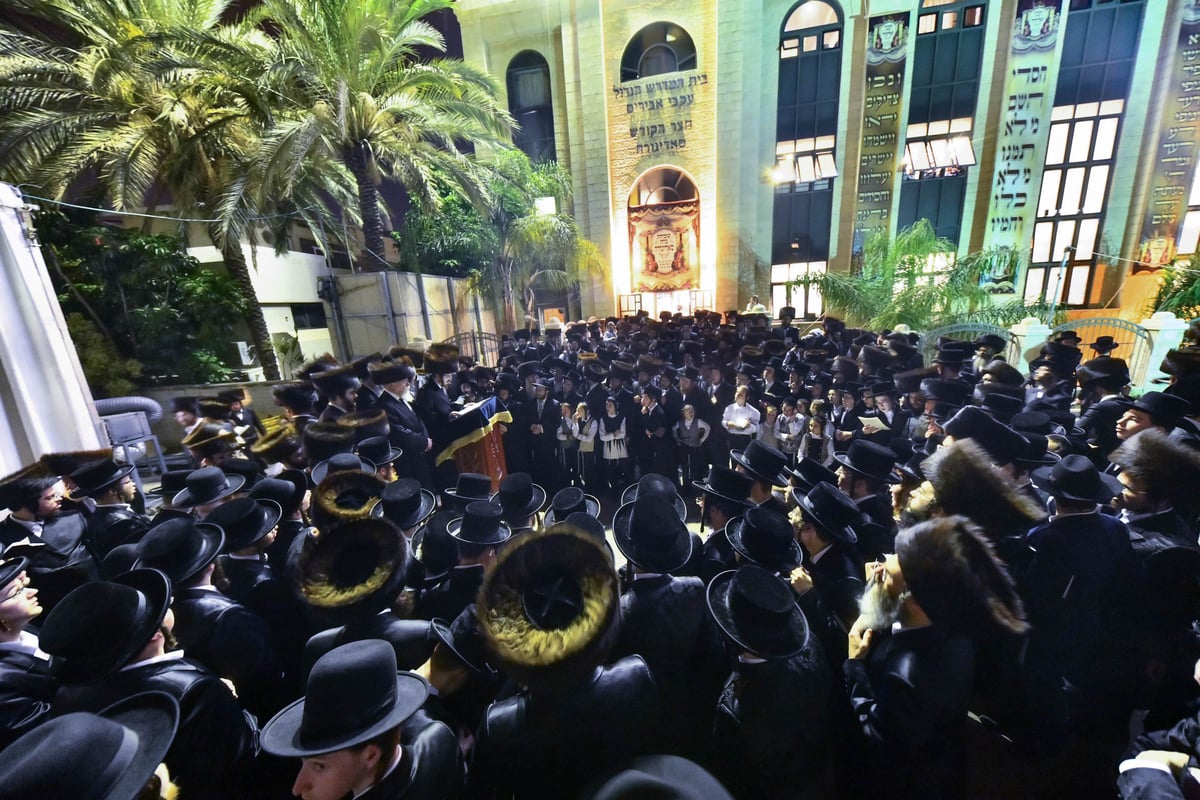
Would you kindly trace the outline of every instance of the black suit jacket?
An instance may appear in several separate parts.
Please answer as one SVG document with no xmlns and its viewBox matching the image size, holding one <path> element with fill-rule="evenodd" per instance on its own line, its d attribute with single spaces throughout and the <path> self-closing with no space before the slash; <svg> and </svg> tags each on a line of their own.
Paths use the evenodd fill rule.
<svg viewBox="0 0 1200 800">
<path fill-rule="evenodd" d="M 361 795 L 358 800 L 454 800 L 460 796 L 462 785 L 462 764 L 456 735 L 444 723 L 431 720 L 425 715 L 419 713 L 401 726 L 402 742 L 402 759 L 393 772 Z"/>
<path fill-rule="evenodd" d="M 5 748 L 15 740 L 50 717 L 51 706 L 59 685 L 49 674 L 49 662 L 32 654 L 14 650 L 0 649 L 0 749 Z"/>
<path fill-rule="evenodd" d="M 45 523 L 41 535 L 31 533 L 28 529 L 10 518 L 0 521 L 0 544 L 4 545 L 6 557 L 24 556 L 31 559 L 27 570 L 33 586 L 39 590 L 39 601 L 47 613 L 70 591 L 86 582 L 100 578 L 98 561 L 87 545 L 85 518 L 79 513 L 61 514 Z M 29 543 L 14 546 L 27 539 Z"/>
<path fill-rule="evenodd" d="M 96 556 L 101 559 L 117 546 L 127 543 L 134 543 L 140 540 L 151 524 L 150 518 L 124 506 L 97 506 L 95 512 L 87 519 L 87 537 Z"/>
<path fill-rule="evenodd" d="M 430 620 L 437 618 L 449 621 L 454 619 L 469 605 L 475 602 L 483 582 L 484 570 L 482 566 L 465 566 L 452 569 L 447 580 L 423 592 L 417 600 L 414 616 L 419 619 Z"/>
<path fill-rule="evenodd" d="M 434 489 L 429 459 L 425 457 L 427 442 L 431 437 L 423 420 L 408 404 L 385 391 L 379 397 L 378 408 L 384 411 L 389 423 L 389 442 L 403 450 L 404 456 L 395 462 L 399 477 L 409 477 L 417 479 L 423 487 L 431 491 Z"/>
<path fill-rule="evenodd" d="M 825 606 L 831 610 L 848 631 L 858 616 L 858 600 L 865 589 L 864 570 L 864 560 L 853 546 L 835 541 L 817 562 L 813 562 L 808 553 L 804 552 L 804 565 L 811 574 L 814 589 L 819 593 Z"/>
</svg>

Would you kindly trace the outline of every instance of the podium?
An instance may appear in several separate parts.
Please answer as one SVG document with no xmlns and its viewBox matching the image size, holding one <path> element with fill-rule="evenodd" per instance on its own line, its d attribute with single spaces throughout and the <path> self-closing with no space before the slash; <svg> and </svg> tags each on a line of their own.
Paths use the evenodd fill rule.
<svg viewBox="0 0 1200 800">
<path fill-rule="evenodd" d="M 447 427 L 447 443 L 436 453 L 435 466 L 453 458 L 460 472 L 472 472 L 486 475 L 492 480 L 492 492 L 498 491 L 499 483 L 506 473 L 506 465 L 502 441 L 503 433 L 496 427 L 501 424 L 512 424 L 513 419 L 509 411 L 500 409 L 497 399 L 493 396 L 477 403 L 466 406 Z"/>
</svg>

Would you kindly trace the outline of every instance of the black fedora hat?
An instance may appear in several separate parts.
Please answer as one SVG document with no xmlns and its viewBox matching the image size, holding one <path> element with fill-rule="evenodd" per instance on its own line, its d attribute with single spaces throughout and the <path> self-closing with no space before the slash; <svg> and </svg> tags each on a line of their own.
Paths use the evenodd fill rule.
<svg viewBox="0 0 1200 800">
<path fill-rule="evenodd" d="M 423 580 L 428 581 L 437 579 L 445 575 L 457 564 L 458 558 L 457 542 L 448 533 L 447 526 L 455 517 L 455 511 L 443 509 L 428 518 L 414 534 L 411 543 L 412 554 L 424 569 Z"/>
<path fill-rule="evenodd" d="M 283 515 L 290 518 L 300 507 L 308 488 L 308 478 L 301 470 L 289 469 L 283 471 L 273 478 L 266 478 L 258 482 L 249 492 L 247 496 L 257 499 L 273 500 L 280 505 Z"/>
<path fill-rule="evenodd" d="M 133 465 L 120 466 L 110 459 L 101 459 L 84 465 L 74 471 L 70 475 L 71 480 L 76 484 L 76 488 L 72 494 L 78 496 L 90 496 L 116 483 L 133 471 Z"/>
<path fill-rule="evenodd" d="M 754 480 L 749 475 L 743 474 L 722 466 L 712 466 L 708 475 L 703 481 L 693 481 L 693 486 L 708 494 L 745 506 L 749 506 L 749 492 Z"/>
<path fill-rule="evenodd" d="M 455 506 L 461 509 L 470 503 L 481 500 L 486 501 L 492 497 L 492 482 L 488 476 L 478 473 L 463 472 L 459 474 L 454 488 L 445 489 L 444 494 Z"/>
<path fill-rule="evenodd" d="M 29 560 L 23 557 L 14 557 L 0 560 L 0 587 L 3 587 L 14 580 L 21 572 L 27 568 Z"/>
<path fill-rule="evenodd" d="M 546 529 L 564 520 L 573 513 L 583 513 L 597 518 L 600 510 L 600 503 L 598 499 L 586 493 L 578 487 L 566 487 L 556 492 L 551 501 L 550 507 L 544 515 L 543 525 Z"/>
<path fill-rule="evenodd" d="M 587 534 L 603 544 L 611 552 L 607 539 L 605 526 L 595 517 L 585 512 L 576 511 L 567 515 L 564 519 L 555 525 L 560 526 Z"/>
<path fill-rule="evenodd" d="M 815 460 L 809 457 L 805 456 L 799 459 L 795 468 L 791 473 L 794 483 L 806 491 L 810 489 L 818 483 L 822 481 L 837 485 L 837 476 L 835 471 Z"/>
<path fill-rule="evenodd" d="M 172 498 L 186 488 L 186 478 L 195 470 L 189 469 L 170 470 L 161 474 L 159 486 L 145 491 L 146 495 Z"/>
<path fill-rule="evenodd" d="M 266 499 L 259 500 L 249 497 L 241 497 L 221 505 L 205 518 L 205 523 L 219 526 L 225 535 L 224 553 L 234 552 L 250 547 L 261 540 L 276 528 L 282 516 L 282 510 L 279 504 L 272 500 Z"/>
<path fill-rule="evenodd" d="M 754 438 L 744 451 L 734 450 L 730 453 L 731 458 L 757 479 L 769 482 L 772 486 L 787 486 L 790 481 L 790 474 L 787 470 L 787 457 L 779 450 Z"/>
<path fill-rule="evenodd" d="M 693 542 L 685 524 L 680 520 L 670 500 L 659 495 L 647 494 L 618 508 L 613 520 L 613 536 L 619 550 L 634 564 L 651 572 L 669 573 L 679 569 L 687 563 L 692 554 Z"/>
<path fill-rule="evenodd" d="M 1119 345 L 1112 336 L 1104 335 L 1106 336 L 1098 336 L 1096 340 L 1088 344 L 1091 349 L 1104 353 L 1108 353 L 1117 348 Z"/>
<path fill-rule="evenodd" d="M 262 477 L 262 470 L 258 461 L 244 458 L 233 457 L 225 460 L 221 465 L 222 470 L 231 477 L 240 476 L 244 481 L 241 491 L 246 492 L 253 488 Z"/>
<path fill-rule="evenodd" d="M 51 720 L 27 732 L 3 751 L 4 758 L 0 760 L 0 782 L 5 800 L 43 800 L 56 797 L 77 800 L 128 800 L 139 796 L 170 748 L 178 726 L 179 708 L 177 701 L 166 692 L 144 692 L 126 698 L 98 713 L 74 712 Z"/>
<path fill-rule="evenodd" d="M 175 495 L 171 502 L 172 507 L 187 508 L 203 505 L 209 505 L 239 491 L 245 483 L 245 478 L 240 475 L 229 475 L 217 467 L 205 467 L 193 471 L 187 475 L 184 489 Z"/>
<path fill-rule="evenodd" d="M 943 427 L 946 433 L 957 440 L 972 439 L 989 454 L 995 464 L 1009 464 L 1025 451 L 1027 444 L 1023 437 L 1011 427 L 991 416 L 981 408 L 974 406 L 966 406 L 958 411 Z"/>
<path fill-rule="evenodd" d="M 329 473 L 352 471 L 357 471 L 374 474 L 376 470 L 375 464 L 357 455 L 350 453 L 339 453 L 317 464 L 311 470 L 313 484 L 321 484 Z"/>
<path fill-rule="evenodd" d="M 708 585 L 707 600 L 711 614 L 726 636 L 744 650 L 764 659 L 789 657 L 801 651 L 807 643 L 809 632 L 807 620 L 796 602 L 792 590 L 782 578 L 755 564 L 748 564 L 717 575 Z"/>
<path fill-rule="evenodd" d="M 379 467 L 393 462 L 403 455 L 402 449 L 393 446 L 386 436 L 365 438 L 357 444 L 356 452 L 361 458 Z"/>
<path fill-rule="evenodd" d="M 160 571 L 169 578 L 173 587 L 182 587 L 209 565 L 223 549 L 225 538 L 224 533 L 219 526 L 207 523 L 198 523 L 189 518 L 175 518 L 152 527 L 138 543 L 137 568 L 152 568 Z"/>
<path fill-rule="evenodd" d="M 686 521 L 687 513 L 686 504 L 678 494 L 672 481 L 665 476 L 654 473 L 647 473 L 642 476 L 637 483 L 631 485 L 624 490 L 619 501 L 622 505 L 633 502 L 641 496 L 649 494 L 656 494 L 671 500 L 681 520 Z"/>
<path fill-rule="evenodd" d="M 821 481 L 805 494 L 793 489 L 793 496 L 800 508 L 802 515 L 830 537 L 848 543 L 856 543 L 858 538 L 852 526 L 863 516 L 856 504 L 832 483 Z"/>
<path fill-rule="evenodd" d="M 1117 478 L 1100 472 L 1089 459 L 1081 455 L 1068 455 L 1053 465 L 1034 470 L 1031 474 L 1031 480 L 1035 486 L 1049 493 L 1051 496 L 1079 502 L 1106 503 L 1122 491 L 1123 487 Z"/>
<path fill-rule="evenodd" d="M 429 517 L 436 505 L 436 499 L 432 492 L 423 489 L 417 479 L 405 478 L 390 483 L 382 490 L 380 504 L 375 508 L 386 518 L 403 530 L 415 527 Z"/>
<path fill-rule="evenodd" d="M 538 512 L 545 505 L 547 494 L 544 488 L 534 483 L 530 475 L 524 472 L 514 472 L 505 476 L 500 482 L 497 494 L 491 498 L 490 502 L 498 506 L 502 512 L 502 517 L 506 522 L 513 523 L 523 521 Z"/>
<path fill-rule="evenodd" d="M 855 439 L 845 453 L 836 453 L 833 458 L 848 469 L 870 478 L 891 483 L 898 482 L 892 471 L 895 460 L 895 454 L 890 448 L 871 442 Z"/>
<path fill-rule="evenodd" d="M 1015 459 L 1013 463 L 1029 467 L 1035 467 L 1053 465 L 1062 459 L 1058 454 L 1049 451 L 1049 440 L 1046 436 L 1036 433 L 1028 432 L 1022 434 L 1027 443 L 1026 449 L 1019 457 Z"/>
<path fill-rule="evenodd" d="M 69 685 L 93 682 L 121 668 L 143 649 L 162 625 L 170 603 L 171 585 L 166 575 L 154 569 L 134 569 L 107 581 L 90 581 L 69 593 L 49 612 L 39 632 L 39 647 L 50 655 L 50 671 L 61 683 Z"/>
<path fill-rule="evenodd" d="M 1152 418 L 1153 423 L 1170 429 L 1175 427 L 1181 419 L 1191 411 L 1191 404 L 1184 398 L 1176 395 L 1153 391 L 1144 394 L 1132 403 L 1131 408 L 1144 412 Z"/>
<path fill-rule="evenodd" d="M 745 560 L 776 572 L 789 572 L 801 563 L 801 552 L 791 524 L 783 513 L 755 506 L 742 515 L 727 522 L 724 532 L 734 550 Z"/>
<path fill-rule="evenodd" d="M 472 672 L 479 675 L 492 676 L 496 675 L 496 670 L 488 663 L 486 650 L 476 615 L 472 609 L 471 613 L 461 613 L 451 622 L 436 618 L 431 621 L 432 630 L 442 646 L 449 650 L 460 662 Z"/>
<path fill-rule="evenodd" d="M 398 726 L 420 708 L 429 696 L 429 684 L 416 674 L 398 671 L 395 653 L 391 645 L 381 639 L 367 639 L 349 643 L 333 649 L 317 660 L 308 676 L 305 696 L 282 709 L 262 729 L 262 748 L 278 757 L 298 758 L 324 754 L 362 744 Z"/>
<path fill-rule="evenodd" d="M 512 537 L 511 528 L 502 520 L 502 510 L 498 504 L 494 504 L 489 501 L 476 501 L 467 505 L 463 516 L 452 520 L 447 526 L 447 531 L 456 541 L 477 545 L 500 545 Z"/>
<path fill-rule="evenodd" d="M 343 523 L 314 535 L 297 536 L 289 550 L 287 569 L 294 586 L 298 588 L 301 596 L 310 605 L 327 609 L 380 611 L 395 600 L 403 584 L 408 553 L 407 543 L 399 529 L 386 520 L 368 517 Z"/>
</svg>

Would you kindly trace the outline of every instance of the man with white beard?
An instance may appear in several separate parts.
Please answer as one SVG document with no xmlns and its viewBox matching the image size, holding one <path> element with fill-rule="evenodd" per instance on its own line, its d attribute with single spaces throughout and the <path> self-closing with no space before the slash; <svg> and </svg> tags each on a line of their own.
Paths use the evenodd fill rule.
<svg viewBox="0 0 1200 800">
<path fill-rule="evenodd" d="M 845 674 L 863 750 L 859 762 L 873 767 L 860 773 L 863 785 L 855 788 L 854 795 L 893 798 L 961 798 L 965 789 L 964 725 L 974 685 L 976 639 L 1001 631 L 1020 633 L 1026 629 L 1019 600 L 1005 567 L 994 555 L 982 533 L 963 516 L 939 518 L 901 531 L 896 540 L 896 553 L 866 565 L 868 587 L 861 600 L 861 614 L 851 630 Z"/>
</svg>

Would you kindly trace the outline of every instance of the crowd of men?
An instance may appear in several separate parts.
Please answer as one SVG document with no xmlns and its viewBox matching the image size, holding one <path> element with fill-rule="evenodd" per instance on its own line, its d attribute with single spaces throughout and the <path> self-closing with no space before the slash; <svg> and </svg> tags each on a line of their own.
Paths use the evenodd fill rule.
<svg viewBox="0 0 1200 800">
<path fill-rule="evenodd" d="M 271 391 L 279 412 L 257 416 L 242 388 L 172 402 L 190 463 L 144 495 L 110 450 L 49 454 L 0 482 L 0 708 L 0 797 L 307 798 L 766 798 L 1044 796 L 1178 797 L 1200 788 L 1200 592 L 1200 330 L 1163 360 L 1167 386 L 1131 398 L 1129 367 L 1111 338 L 1085 342 L 1069 330 L 1029 352 L 1029 372 L 1004 360 L 1005 339 L 942 340 L 926 366 L 915 332 L 852 330 L 830 316 L 802 331 L 785 308 L 778 323 L 758 312 L 593 320 L 503 339 L 496 364 L 477 364 L 445 345 L 394 348 L 342 364 L 323 356 Z M 482 400 L 503 441 L 505 476 L 459 472 L 450 455 L 464 419 Z"/>
</svg>

